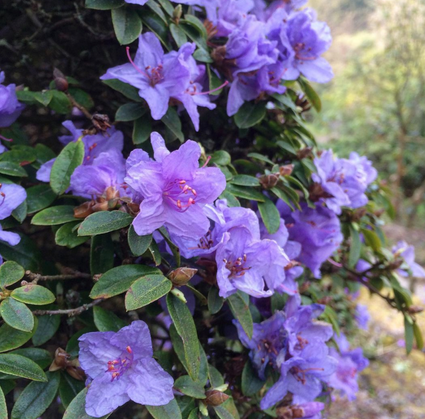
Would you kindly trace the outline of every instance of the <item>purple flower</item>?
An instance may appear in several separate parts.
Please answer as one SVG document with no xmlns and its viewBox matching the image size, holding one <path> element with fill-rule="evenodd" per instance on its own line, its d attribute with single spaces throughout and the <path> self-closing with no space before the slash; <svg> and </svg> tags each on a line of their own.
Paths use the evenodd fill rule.
<svg viewBox="0 0 425 419">
<path fill-rule="evenodd" d="M 325 344 L 318 342 L 312 342 L 303 349 L 298 356 L 290 358 L 281 364 L 280 372 L 281 374 L 278 380 L 268 391 L 260 403 L 261 409 L 265 410 L 271 407 L 283 399 L 288 392 L 293 393 L 293 401 L 296 403 L 312 402 L 322 392 L 322 385 L 321 381 L 330 376 L 336 369 L 336 360 L 328 355 L 329 351 Z"/>
<path fill-rule="evenodd" d="M 290 15 L 287 25 L 286 33 L 290 44 L 295 52 L 294 60 L 292 65 L 299 75 L 296 78 L 301 74 L 311 81 L 321 83 L 328 83 L 333 77 L 333 72 L 330 65 L 321 55 L 329 49 L 332 39 L 329 27 L 326 23 L 316 21 L 316 13 L 311 9 L 306 9 Z"/>
<path fill-rule="evenodd" d="M 220 290 L 220 296 L 226 298 L 240 290 L 254 297 L 267 297 L 272 295 L 274 291 L 287 293 L 291 295 L 297 292 L 297 286 L 295 282 L 288 279 L 285 274 L 285 268 L 291 261 L 274 240 L 253 240 L 250 232 L 247 228 L 241 227 L 224 234 L 223 244 L 219 246 L 216 253 L 217 273 L 217 280 Z"/>
<path fill-rule="evenodd" d="M 206 234 L 199 239 L 191 240 L 172 235 L 171 237 L 173 241 L 180 249 L 182 255 L 186 258 L 190 258 L 198 256 L 214 258 L 216 250 L 224 242 L 224 233 L 231 232 L 240 227 L 247 228 L 249 231 L 253 240 L 260 240 L 259 225 L 259 221 L 257 215 L 250 209 L 239 207 L 227 207 L 227 200 L 217 200 L 214 205 L 207 205 L 203 208 L 204 214 L 210 219 L 210 228 Z"/>
<path fill-rule="evenodd" d="M 120 152 L 116 150 L 112 150 L 108 152 L 101 153 L 93 160 L 91 165 L 82 165 L 76 168 L 71 177 L 70 184 L 70 190 L 74 195 L 86 198 L 105 197 L 108 201 L 111 197 L 115 198 L 122 197 L 126 194 L 123 187 L 125 174 L 125 160 Z"/>
<path fill-rule="evenodd" d="M 83 165 L 92 165 L 95 160 L 103 153 L 113 153 L 111 154 L 121 153 L 124 144 L 123 133 L 114 128 L 110 128 L 104 133 L 99 133 L 91 135 L 82 136 L 82 130 L 78 130 L 70 121 L 66 121 L 62 124 L 68 129 L 69 129 L 72 135 L 59 137 L 59 140 L 64 144 L 78 141 L 81 137 L 81 141 L 84 143 L 85 151 Z M 36 176 L 37 180 L 44 182 L 50 182 L 50 178 L 51 170 L 56 159 L 56 157 L 43 164 L 37 172 Z M 117 161 L 118 157 L 114 160 Z M 120 165 L 116 167 L 122 167 Z"/>
<path fill-rule="evenodd" d="M 3 85 L 5 78 L 4 72 L 0 72 L 0 128 L 9 126 L 14 123 L 21 113 L 25 106 L 25 105 L 19 102 L 16 95 L 16 88 L 15 84 L 11 84 L 7 86 Z"/>
<path fill-rule="evenodd" d="M 300 8 L 306 4 L 308 0 L 275 0 L 268 6 L 264 0 L 255 0 L 255 6 L 252 12 L 261 20 L 267 21 L 277 10 L 282 9 L 287 13 L 289 13 L 295 10 Z"/>
<path fill-rule="evenodd" d="M 130 63 L 108 69 L 107 73 L 100 78 L 104 80 L 116 79 L 134 86 L 139 89 L 139 95 L 148 103 L 153 119 L 160 120 L 167 112 L 170 98 L 182 102 L 188 111 L 196 130 L 199 130 L 199 115 L 196 110 L 197 106 L 204 106 L 211 109 L 216 106 L 211 104 L 207 97 L 201 98 L 195 98 L 195 96 L 202 95 L 201 86 L 197 81 L 200 76 L 200 70 L 192 56 L 196 46 L 191 43 L 184 44 L 179 50 L 164 54 L 160 41 L 153 33 L 149 32 L 139 36 L 139 47 L 133 61 L 128 53 Z"/>
<path fill-rule="evenodd" d="M 425 278 L 425 270 L 419 264 L 415 262 L 415 250 L 414 246 L 408 244 L 404 241 L 398 241 L 397 245 L 393 246 L 392 251 L 395 254 L 401 256 L 404 260 L 407 266 L 408 270 L 410 270 L 413 277 L 421 278 Z M 400 275 L 405 277 L 409 276 L 409 272 L 404 269 L 398 269 L 397 271 Z"/>
<path fill-rule="evenodd" d="M 358 389 L 358 373 L 364 369 L 369 365 L 369 361 L 364 357 L 361 348 L 357 348 L 353 350 L 349 350 L 349 344 L 345 335 L 341 334 L 340 336 L 333 336 L 339 347 L 339 352 L 335 349 L 331 347 L 331 354 L 338 362 L 337 368 L 334 374 L 332 374 L 328 381 L 329 385 L 347 397 L 350 401 L 355 400 Z"/>
<path fill-rule="evenodd" d="M 0 221 L 10 216 L 17 207 L 24 202 L 27 196 L 25 189 L 18 185 L 14 184 L 6 184 L 2 183 L 4 184 L 0 184 Z M 20 236 L 16 233 L 4 231 L 0 223 L 0 241 L 4 241 L 13 246 L 17 245 L 20 241 Z M 1 254 L 0 256 L 0 265 L 3 261 Z"/>
<path fill-rule="evenodd" d="M 299 261 L 308 267 L 317 278 L 321 278 L 320 268 L 323 262 L 325 261 L 336 251 L 343 240 L 342 234 L 340 230 L 340 223 L 338 217 L 330 210 L 324 207 L 317 206 L 315 209 L 307 207 L 307 204 L 302 204 L 302 211 L 297 210 L 291 213 L 288 206 L 280 200 L 277 205 L 283 214 L 289 233 L 289 238 L 293 241 L 300 243 L 302 247 L 301 253 L 298 257 Z"/>
<path fill-rule="evenodd" d="M 133 223 L 136 233 L 140 235 L 150 234 L 164 225 L 171 235 L 177 235 L 189 239 L 199 239 L 207 233 L 210 223 L 203 210 L 204 205 L 213 203 L 223 191 L 226 185 L 225 177 L 218 167 L 205 167 L 199 168 L 199 159 L 202 151 L 196 142 L 188 140 L 177 150 L 170 153 L 166 147 L 163 139 L 159 134 L 154 132 L 151 137 L 155 160 L 146 160 L 147 155 L 138 153 L 136 159 L 133 155 L 136 150 L 131 153 L 130 158 L 133 164 L 128 170 L 125 182 L 143 198 L 140 207 L 140 211 Z M 138 158 L 142 158 L 139 162 L 135 162 Z"/>
<path fill-rule="evenodd" d="M 322 417 L 320 413 L 325 407 L 325 404 L 320 402 L 311 402 L 302 404 L 298 405 L 295 405 L 291 406 L 292 410 L 296 412 L 297 412 L 298 418 L 311 419 L 319 419 Z"/>
<path fill-rule="evenodd" d="M 303 351 L 305 347 L 314 342 L 318 342 L 323 343 L 329 340 L 333 334 L 333 329 L 329 324 L 317 321 L 312 321 L 323 313 L 325 307 L 323 305 L 313 304 L 306 306 L 299 306 L 295 311 L 293 304 L 297 302 L 297 297 L 290 297 L 296 301 L 291 301 L 287 306 L 287 315 L 288 317 L 285 323 L 285 328 L 288 333 L 288 351 L 293 356 L 299 356 Z"/>
<path fill-rule="evenodd" d="M 284 326 L 286 319 L 285 313 L 281 311 L 277 311 L 272 317 L 260 323 L 254 323 L 253 335 L 252 339 L 249 339 L 239 322 L 234 320 L 238 332 L 239 338 L 244 346 L 250 350 L 249 356 L 261 379 L 265 379 L 265 372 L 268 365 L 274 369 L 278 370 L 278 358 L 284 359 L 287 351 L 288 337 L 288 333 Z"/>
<path fill-rule="evenodd" d="M 366 306 L 362 304 L 357 304 L 356 308 L 355 315 L 354 317 L 360 329 L 367 330 L 368 328 L 368 324 L 370 319 L 370 315 L 367 306 Z"/>
<path fill-rule="evenodd" d="M 80 348 L 79 358 L 81 366 L 91 381 L 86 398 L 86 413 L 94 417 L 99 417 L 109 414 L 118 407 L 130 400 L 140 404 L 156 406 L 165 405 L 173 399 L 173 378 L 163 370 L 159 364 L 154 360 L 150 333 L 147 325 L 142 321 L 134 321 L 131 325 L 123 328 L 116 333 L 112 332 L 96 332 L 84 334 L 79 338 Z"/>
</svg>

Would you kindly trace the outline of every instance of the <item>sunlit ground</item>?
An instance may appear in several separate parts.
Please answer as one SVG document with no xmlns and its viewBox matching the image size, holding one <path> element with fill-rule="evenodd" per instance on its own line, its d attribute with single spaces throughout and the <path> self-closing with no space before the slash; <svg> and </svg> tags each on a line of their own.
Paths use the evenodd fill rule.
<svg viewBox="0 0 425 419">
<path fill-rule="evenodd" d="M 360 381 L 360 391 L 355 402 L 340 400 L 333 403 L 328 413 L 328 419 L 425 419 L 425 353 L 414 349 L 408 357 L 400 342 L 403 338 L 404 329 L 402 315 L 387 307 L 386 303 L 378 297 L 370 298 L 366 291 L 361 296 L 362 303 L 367 304 L 372 317 L 369 330 L 360 335 L 357 343 L 361 344 L 370 360 L 370 365 L 362 374 Z M 425 332 L 425 315 L 419 315 L 421 329 Z M 425 283 L 417 285 L 422 288 L 422 296 L 425 289 Z M 415 303 L 422 303 L 418 297 Z"/>
</svg>

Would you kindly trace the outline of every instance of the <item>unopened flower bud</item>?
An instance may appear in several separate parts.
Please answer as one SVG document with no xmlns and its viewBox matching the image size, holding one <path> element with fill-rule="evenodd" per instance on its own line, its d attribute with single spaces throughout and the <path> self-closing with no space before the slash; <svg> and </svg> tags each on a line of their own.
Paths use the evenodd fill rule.
<svg viewBox="0 0 425 419">
<path fill-rule="evenodd" d="M 97 131 L 101 131 L 103 132 L 107 130 L 109 128 L 111 128 L 111 124 L 108 115 L 102 114 L 94 114 L 92 117 L 92 122 Z"/>
<path fill-rule="evenodd" d="M 60 91 L 64 92 L 68 90 L 69 84 L 65 76 L 59 69 L 55 68 L 54 69 L 53 74 L 54 78 L 54 82 L 57 90 Z"/>
<path fill-rule="evenodd" d="M 259 180 L 261 184 L 264 189 L 270 189 L 276 186 L 279 180 L 280 174 L 278 173 L 271 173 L 273 174 L 263 175 L 259 178 Z"/>
<path fill-rule="evenodd" d="M 190 268 L 186 267 L 182 267 L 174 270 L 168 275 L 168 277 L 175 286 L 182 286 L 187 284 L 193 276 L 197 273 L 197 269 Z"/>
<path fill-rule="evenodd" d="M 94 212 L 93 207 L 94 203 L 92 201 L 88 201 L 75 208 L 74 209 L 74 217 L 82 219 L 85 218 Z"/>
<path fill-rule="evenodd" d="M 176 6 L 173 12 L 173 17 L 174 21 L 178 24 L 180 19 L 181 19 L 182 13 L 182 5 L 180 4 L 177 6 Z"/>
<path fill-rule="evenodd" d="M 313 155 L 312 151 L 312 147 L 306 147 L 302 149 L 301 149 L 297 152 L 297 156 L 300 160 L 305 158 L 308 157 L 312 157 Z"/>
<path fill-rule="evenodd" d="M 409 314 L 415 314 L 420 313 L 424 311 L 424 307 L 418 306 L 417 306 L 413 305 L 415 306 L 410 306 L 408 309 Z"/>
<path fill-rule="evenodd" d="M 97 203 L 93 205 L 92 210 L 93 212 L 108 211 L 109 207 L 109 203 L 105 200 L 104 202 L 97 202 Z"/>
<path fill-rule="evenodd" d="M 61 369 L 65 369 L 67 367 L 70 356 L 66 351 L 61 348 L 57 348 L 55 352 L 55 357 L 52 363 L 49 368 L 49 371 L 56 371 Z"/>
<path fill-rule="evenodd" d="M 290 164 L 286 165 L 279 167 L 279 172 L 281 176 L 288 176 L 292 174 L 294 167 L 294 165 L 293 164 Z"/>
<path fill-rule="evenodd" d="M 227 400 L 230 399 L 228 395 L 218 390 L 210 390 L 206 392 L 206 397 L 203 401 L 203 403 L 209 406 L 218 406 L 222 404 Z"/>
</svg>

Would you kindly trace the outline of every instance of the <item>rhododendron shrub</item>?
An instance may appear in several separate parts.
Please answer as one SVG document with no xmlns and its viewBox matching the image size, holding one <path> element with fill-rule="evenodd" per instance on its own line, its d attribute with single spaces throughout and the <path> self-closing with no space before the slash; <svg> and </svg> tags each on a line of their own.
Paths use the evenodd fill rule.
<svg viewBox="0 0 425 419">
<path fill-rule="evenodd" d="M 102 67 L 91 66 L 97 89 L 78 79 L 78 71 L 52 67 L 52 81 L 40 90 L 9 83 L 7 72 L 0 72 L 0 351 L 0 417 L 13 419 L 127 417 L 166 419 L 211 419 L 321 418 L 328 404 L 338 396 L 353 401 L 359 388 L 358 376 L 369 364 L 362 351 L 349 342 L 359 328 L 368 328 L 369 314 L 365 305 L 356 303 L 361 287 L 380 297 L 404 317 L 407 352 L 424 344 L 415 316 L 422 308 L 413 305 L 411 294 L 400 284 L 400 277 L 425 277 L 425 270 L 416 263 L 414 248 L 405 242 L 388 243 L 380 227 L 393 213 L 388 193 L 369 159 L 354 152 L 346 159 L 319 148 L 304 122 L 309 111 L 320 112 L 321 101 L 310 82 L 328 83 L 334 75 L 323 55 L 331 46 L 331 30 L 304 1 L 189 0 L 174 3 L 167 0 L 85 0 L 86 12 L 108 22 L 110 10 L 118 55 L 111 54 Z M 41 137 L 27 142 L 28 116 L 35 116 L 35 124 L 41 114 L 59 134 L 53 144 Z"/>
</svg>

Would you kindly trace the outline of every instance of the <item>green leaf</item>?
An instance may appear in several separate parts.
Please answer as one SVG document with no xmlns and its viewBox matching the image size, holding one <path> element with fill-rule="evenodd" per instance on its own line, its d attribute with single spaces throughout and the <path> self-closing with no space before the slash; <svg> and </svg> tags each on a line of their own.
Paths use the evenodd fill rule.
<svg viewBox="0 0 425 419">
<path fill-rule="evenodd" d="M 226 191 L 232 194 L 237 197 L 242 198 L 249 200 L 253 200 L 261 202 L 265 202 L 265 196 L 260 192 L 254 189 L 232 184 L 227 184 Z"/>
<path fill-rule="evenodd" d="M 42 345 L 51 339 L 55 334 L 59 328 L 61 319 L 60 315 L 43 315 L 38 317 L 38 325 L 32 337 L 32 342 L 34 346 L 38 346 Z"/>
<path fill-rule="evenodd" d="M 251 158 L 252 158 L 268 163 L 272 165 L 274 165 L 274 162 L 270 160 L 270 159 L 263 155 L 258 153 L 253 152 L 246 155 Z"/>
<path fill-rule="evenodd" d="M 154 419 L 182 419 L 181 412 L 176 400 L 172 399 L 167 405 L 163 406 L 145 406 Z"/>
<path fill-rule="evenodd" d="M 66 372 L 61 372 L 60 382 L 59 387 L 59 396 L 64 407 L 67 408 L 72 401 L 84 388 L 84 382 L 77 380 L 72 377 Z"/>
<path fill-rule="evenodd" d="M 406 349 L 406 353 L 409 355 L 413 348 L 414 336 L 413 322 L 406 316 L 404 316 L 405 339 Z"/>
<path fill-rule="evenodd" d="M 340 335 L 340 331 L 339 327 L 337 314 L 333 308 L 328 305 L 326 305 L 322 316 L 326 319 L 327 322 L 331 324 L 335 332 L 338 336 Z"/>
<path fill-rule="evenodd" d="M 171 281 L 164 276 L 159 274 L 153 274 L 144 276 L 134 282 L 126 293 L 125 302 L 125 306 L 127 310 L 135 310 L 145 306 L 157 300 L 168 293 L 172 287 Z"/>
<path fill-rule="evenodd" d="M 424 346 L 423 334 L 420 328 L 416 322 L 414 322 L 413 325 L 413 330 L 418 350 L 422 350 Z"/>
<path fill-rule="evenodd" d="M 159 231 L 165 240 L 173 255 L 177 267 L 180 267 L 181 263 L 181 257 L 180 250 L 170 239 L 168 233 L 164 227 L 163 227 L 159 229 Z"/>
<path fill-rule="evenodd" d="M 156 0 L 147 0 L 149 1 L 145 4 L 159 17 L 160 17 L 163 22 L 164 22 L 167 26 L 168 22 L 167 18 L 161 8 L 155 1 Z"/>
<path fill-rule="evenodd" d="M 217 415 L 220 419 L 239 419 L 239 415 L 236 407 L 232 398 L 227 399 L 222 405 L 215 407 L 214 408 L 215 411 Z"/>
<path fill-rule="evenodd" d="M 92 275 L 103 273 L 113 268 L 114 264 L 114 245 L 110 234 L 105 234 L 103 235 L 92 236 L 91 240 L 90 257 L 90 271 Z"/>
<path fill-rule="evenodd" d="M 280 226 L 281 221 L 280 214 L 274 203 L 269 198 L 265 197 L 265 202 L 258 202 L 258 208 L 265 226 L 270 234 L 273 234 L 277 232 Z"/>
<path fill-rule="evenodd" d="M 27 195 L 27 211 L 29 214 L 37 212 L 49 206 L 56 198 L 56 194 L 52 190 L 49 185 L 41 184 L 26 189 Z"/>
<path fill-rule="evenodd" d="M 381 241 L 376 233 L 366 228 L 362 228 L 361 231 L 365 239 L 366 244 L 372 248 L 375 252 L 377 252 L 381 251 L 382 247 L 382 245 Z"/>
<path fill-rule="evenodd" d="M 39 285 L 29 283 L 26 285 L 19 288 L 14 289 L 11 294 L 11 297 L 21 302 L 34 305 L 42 305 L 49 304 L 55 301 L 56 297 L 51 291 L 44 287 Z"/>
<path fill-rule="evenodd" d="M 9 261 L 14 261 L 22 265 L 24 269 L 33 271 L 37 271 L 39 268 L 39 264 L 41 259 L 41 255 L 37 247 L 33 241 L 24 235 L 20 235 L 21 239 L 18 245 L 12 246 L 6 242 L 0 241 L 0 253 L 3 257 Z"/>
<path fill-rule="evenodd" d="M 71 142 L 64 148 L 56 159 L 51 170 L 50 181 L 50 185 L 53 191 L 59 195 L 63 194 L 70 185 L 70 179 L 75 169 L 83 163 L 83 160 L 85 151 L 83 142 L 79 140 L 76 142 Z"/>
<path fill-rule="evenodd" d="M 211 287 L 208 294 L 208 308 L 211 313 L 211 314 L 215 314 L 219 312 L 223 306 L 224 300 L 223 298 L 219 296 L 219 291 L 217 287 Z"/>
<path fill-rule="evenodd" d="M 140 256 L 144 254 L 148 249 L 152 241 L 152 235 L 140 236 L 135 232 L 133 225 L 131 225 L 128 232 L 128 243 L 131 250 L 134 256 Z"/>
<path fill-rule="evenodd" d="M 195 25 L 191 21 L 187 20 L 181 19 L 179 23 L 179 26 L 193 42 L 195 42 L 197 46 L 201 49 L 206 50 L 208 50 L 207 42 L 206 41 L 206 37 L 204 37 L 204 33 Z"/>
<path fill-rule="evenodd" d="M 1 387 L 0 388 L 0 419 L 8 419 L 8 412 L 5 397 L 4 393 Z"/>
<path fill-rule="evenodd" d="M 210 162 L 212 164 L 216 164 L 221 166 L 225 166 L 231 164 L 231 158 L 230 154 L 226 151 L 222 150 L 216 150 L 211 157 Z"/>
<path fill-rule="evenodd" d="M 0 353 L 12 350 L 17 348 L 25 344 L 33 336 L 33 332 L 25 332 L 14 329 L 5 323 L 4 325 L 0 327 Z"/>
<path fill-rule="evenodd" d="M 95 419 L 86 413 L 85 407 L 87 388 L 84 388 L 71 402 L 68 406 L 66 410 L 62 419 Z M 111 415 L 109 414 L 102 417 L 101 419 L 106 419 Z"/>
<path fill-rule="evenodd" d="M 153 240 L 150 245 L 148 249 L 156 266 L 159 266 L 161 263 L 162 259 L 161 254 L 159 250 L 159 248 L 156 242 Z"/>
<path fill-rule="evenodd" d="M 175 381 L 174 386 L 177 390 L 184 394 L 197 399 L 203 399 L 206 397 L 204 388 L 198 383 L 192 380 L 191 376 L 186 375 L 180 377 Z"/>
<path fill-rule="evenodd" d="M 121 45 L 125 45 L 129 44 L 138 38 L 142 30 L 142 23 L 140 17 L 131 8 L 125 7 L 119 7 L 111 10 L 112 20 L 115 33 L 118 41 Z"/>
<path fill-rule="evenodd" d="M 93 312 L 94 322 L 98 330 L 102 332 L 111 331 L 117 332 L 119 330 L 123 327 L 127 325 L 126 322 L 121 319 L 112 312 L 104 309 L 98 306 L 93 307 Z"/>
<path fill-rule="evenodd" d="M 220 372 L 213 366 L 209 364 L 208 365 L 208 375 L 210 382 L 210 384 L 212 388 L 216 388 L 223 385 L 224 383 L 224 379 Z"/>
<path fill-rule="evenodd" d="M 52 90 L 52 99 L 49 104 L 49 107 L 56 112 L 60 114 L 66 114 L 71 113 L 72 109 L 72 104 L 70 100 L 65 93 L 56 90 Z"/>
<path fill-rule="evenodd" d="M 22 279 L 24 276 L 25 272 L 24 268 L 17 263 L 12 261 L 7 261 L 0 265 L 0 287 L 6 287 L 15 283 Z"/>
<path fill-rule="evenodd" d="M 52 362 L 52 357 L 48 351 L 44 349 L 29 347 L 25 348 L 15 349 L 11 354 L 21 355 L 32 360 L 43 369 L 50 365 Z"/>
<path fill-rule="evenodd" d="M 186 356 L 184 351 L 183 342 L 176 329 L 174 324 L 171 324 L 169 329 L 172 346 L 178 358 L 187 372 L 189 368 L 187 365 Z"/>
<path fill-rule="evenodd" d="M 60 379 L 60 375 L 57 371 L 53 373 L 49 372 L 46 374 L 49 382 L 32 382 L 25 388 L 16 401 L 11 414 L 11 419 L 37 419 L 43 414 L 53 401 L 57 393 Z"/>
<path fill-rule="evenodd" d="M 142 100 L 138 93 L 138 89 L 117 79 L 111 79 L 107 80 L 102 80 L 104 84 L 105 84 L 111 88 L 119 92 L 129 99 L 130 99 L 136 102 L 141 102 Z"/>
<path fill-rule="evenodd" d="M 122 6 L 125 4 L 124 0 L 86 0 L 85 5 L 85 7 L 89 9 L 106 10 L 117 8 Z"/>
<path fill-rule="evenodd" d="M 69 87 L 68 92 L 74 99 L 76 102 L 84 107 L 88 110 L 92 109 L 94 106 L 94 102 L 92 98 L 88 93 L 81 89 L 74 87 Z"/>
<path fill-rule="evenodd" d="M 254 395 L 259 392 L 264 385 L 266 381 L 261 380 L 258 376 L 252 365 L 250 360 L 248 360 L 245 365 L 242 374 L 241 385 L 242 391 L 244 395 L 249 397 Z"/>
<path fill-rule="evenodd" d="M 89 239 L 86 237 L 81 237 L 77 235 L 76 227 L 82 222 L 78 221 L 74 223 L 68 223 L 62 226 L 56 231 L 55 236 L 55 241 L 57 245 L 66 247 L 72 249 L 80 245 Z"/>
<path fill-rule="evenodd" d="M 184 142 L 184 135 L 182 131 L 182 129 L 181 122 L 176 110 L 172 107 L 169 107 L 167 113 L 160 119 L 175 136 L 178 140 L 179 138 L 180 142 Z"/>
<path fill-rule="evenodd" d="M 59 225 L 71 222 L 77 220 L 74 216 L 74 207 L 67 205 L 56 206 L 47 208 L 41 211 L 34 215 L 32 219 L 31 224 L 36 225 L 43 225 L 41 226 L 50 225 Z"/>
<path fill-rule="evenodd" d="M 169 0 L 158 0 L 158 2 L 161 6 L 166 12 L 170 17 L 173 17 L 174 8 L 172 4 L 171 4 Z"/>
<path fill-rule="evenodd" d="M 116 113 L 115 118 L 116 121 L 132 121 L 136 120 L 142 116 L 146 112 L 146 108 L 140 103 L 136 103 L 130 102 L 132 103 L 127 103 L 119 107 Z"/>
<path fill-rule="evenodd" d="M 133 128 L 132 138 L 134 144 L 141 144 L 145 142 L 149 137 L 152 131 L 152 125 L 151 118 L 148 116 L 144 116 L 134 121 Z"/>
<path fill-rule="evenodd" d="M 16 163 L 8 161 L 0 161 L 0 173 L 3 174 L 10 176 L 21 177 L 25 177 L 28 175 L 27 174 L 26 170 Z"/>
<path fill-rule="evenodd" d="M 249 299 L 247 304 L 242 294 L 239 290 L 238 292 L 228 297 L 227 300 L 233 315 L 239 322 L 250 340 L 252 338 L 253 330 L 253 322 L 250 310 L 249 309 Z"/>
<path fill-rule="evenodd" d="M 22 224 L 25 219 L 27 215 L 27 203 L 25 199 L 17 208 L 16 208 L 12 211 L 12 215 L 18 222 Z"/>
<path fill-rule="evenodd" d="M 46 107 L 48 106 L 53 97 L 53 96 L 52 92 L 48 90 L 44 90 L 44 91 L 34 93 L 34 98 L 41 104 Z"/>
<path fill-rule="evenodd" d="M 246 175 L 237 175 L 235 176 L 234 176 L 230 182 L 230 183 L 241 186 L 255 187 L 260 186 L 260 183 L 257 177 Z"/>
<path fill-rule="evenodd" d="M 12 327 L 19 330 L 26 332 L 31 332 L 34 328 L 34 317 L 30 309 L 24 304 L 11 298 L 6 298 L 0 305 L 0 313 L 4 321 Z"/>
<path fill-rule="evenodd" d="M 245 102 L 234 116 L 235 122 L 238 127 L 242 129 L 246 129 L 254 126 L 261 122 L 266 115 L 266 111 L 265 102 L 260 102 L 256 103 L 252 101 L 250 102 Z"/>
<path fill-rule="evenodd" d="M 350 225 L 350 233 L 351 239 L 349 255 L 348 265 L 350 268 L 354 268 L 354 267 L 357 263 L 360 257 L 361 251 L 361 246 L 362 246 L 359 233 L 357 229 Z"/>
<path fill-rule="evenodd" d="M 138 279 L 146 275 L 158 274 L 162 273 L 158 269 L 141 265 L 122 265 L 112 269 L 103 274 L 99 280 L 94 286 L 89 296 L 94 299 L 101 298 L 109 298 L 113 296 L 118 295 L 128 290 L 133 283 Z"/>
<path fill-rule="evenodd" d="M 322 106 L 320 98 L 316 92 L 308 82 L 307 80 L 302 77 L 298 78 L 298 82 L 312 105 L 316 110 L 318 112 L 322 111 L 321 110 Z"/>
<path fill-rule="evenodd" d="M 180 27 L 173 23 L 171 23 L 170 26 L 170 32 L 176 43 L 179 48 L 187 42 L 187 37 L 185 33 Z"/>
<path fill-rule="evenodd" d="M 158 38 L 168 51 L 170 49 L 168 42 L 168 35 L 169 35 L 167 26 L 163 20 L 157 14 L 150 10 L 144 9 L 140 15 L 144 24 L 153 32 L 155 33 Z"/>
<path fill-rule="evenodd" d="M 181 338 L 183 343 L 183 348 L 185 356 L 188 372 L 192 379 L 196 381 L 198 378 L 200 362 L 200 353 L 199 342 L 195 325 L 192 314 L 186 304 L 170 293 L 167 296 L 167 308 L 175 326 L 177 332 Z"/>
<path fill-rule="evenodd" d="M 102 212 L 97 212 L 90 215 L 85 219 L 78 229 L 78 236 L 85 236 L 98 235 L 107 233 L 124 228 L 131 224 L 134 218 L 130 215 L 124 212 L 120 211 L 100 211 Z"/>
<path fill-rule="evenodd" d="M 206 63 L 212 63 L 214 62 L 209 52 L 209 51 L 206 50 L 202 48 L 198 48 L 193 54 L 193 58 L 198 61 Z"/>
<path fill-rule="evenodd" d="M 229 207 L 239 207 L 241 206 L 239 201 L 233 194 L 228 191 L 225 190 L 220 196 L 220 199 L 226 199 Z"/>
<path fill-rule="evenodd" d="M 47 378 L 45 374 L 41 368 L 33 361 L 23 356 L 14 354 L 0 354 L 0 372 L 7 374 L 29 379 L 35 381 L 46 382 Z"/>
</svg>

